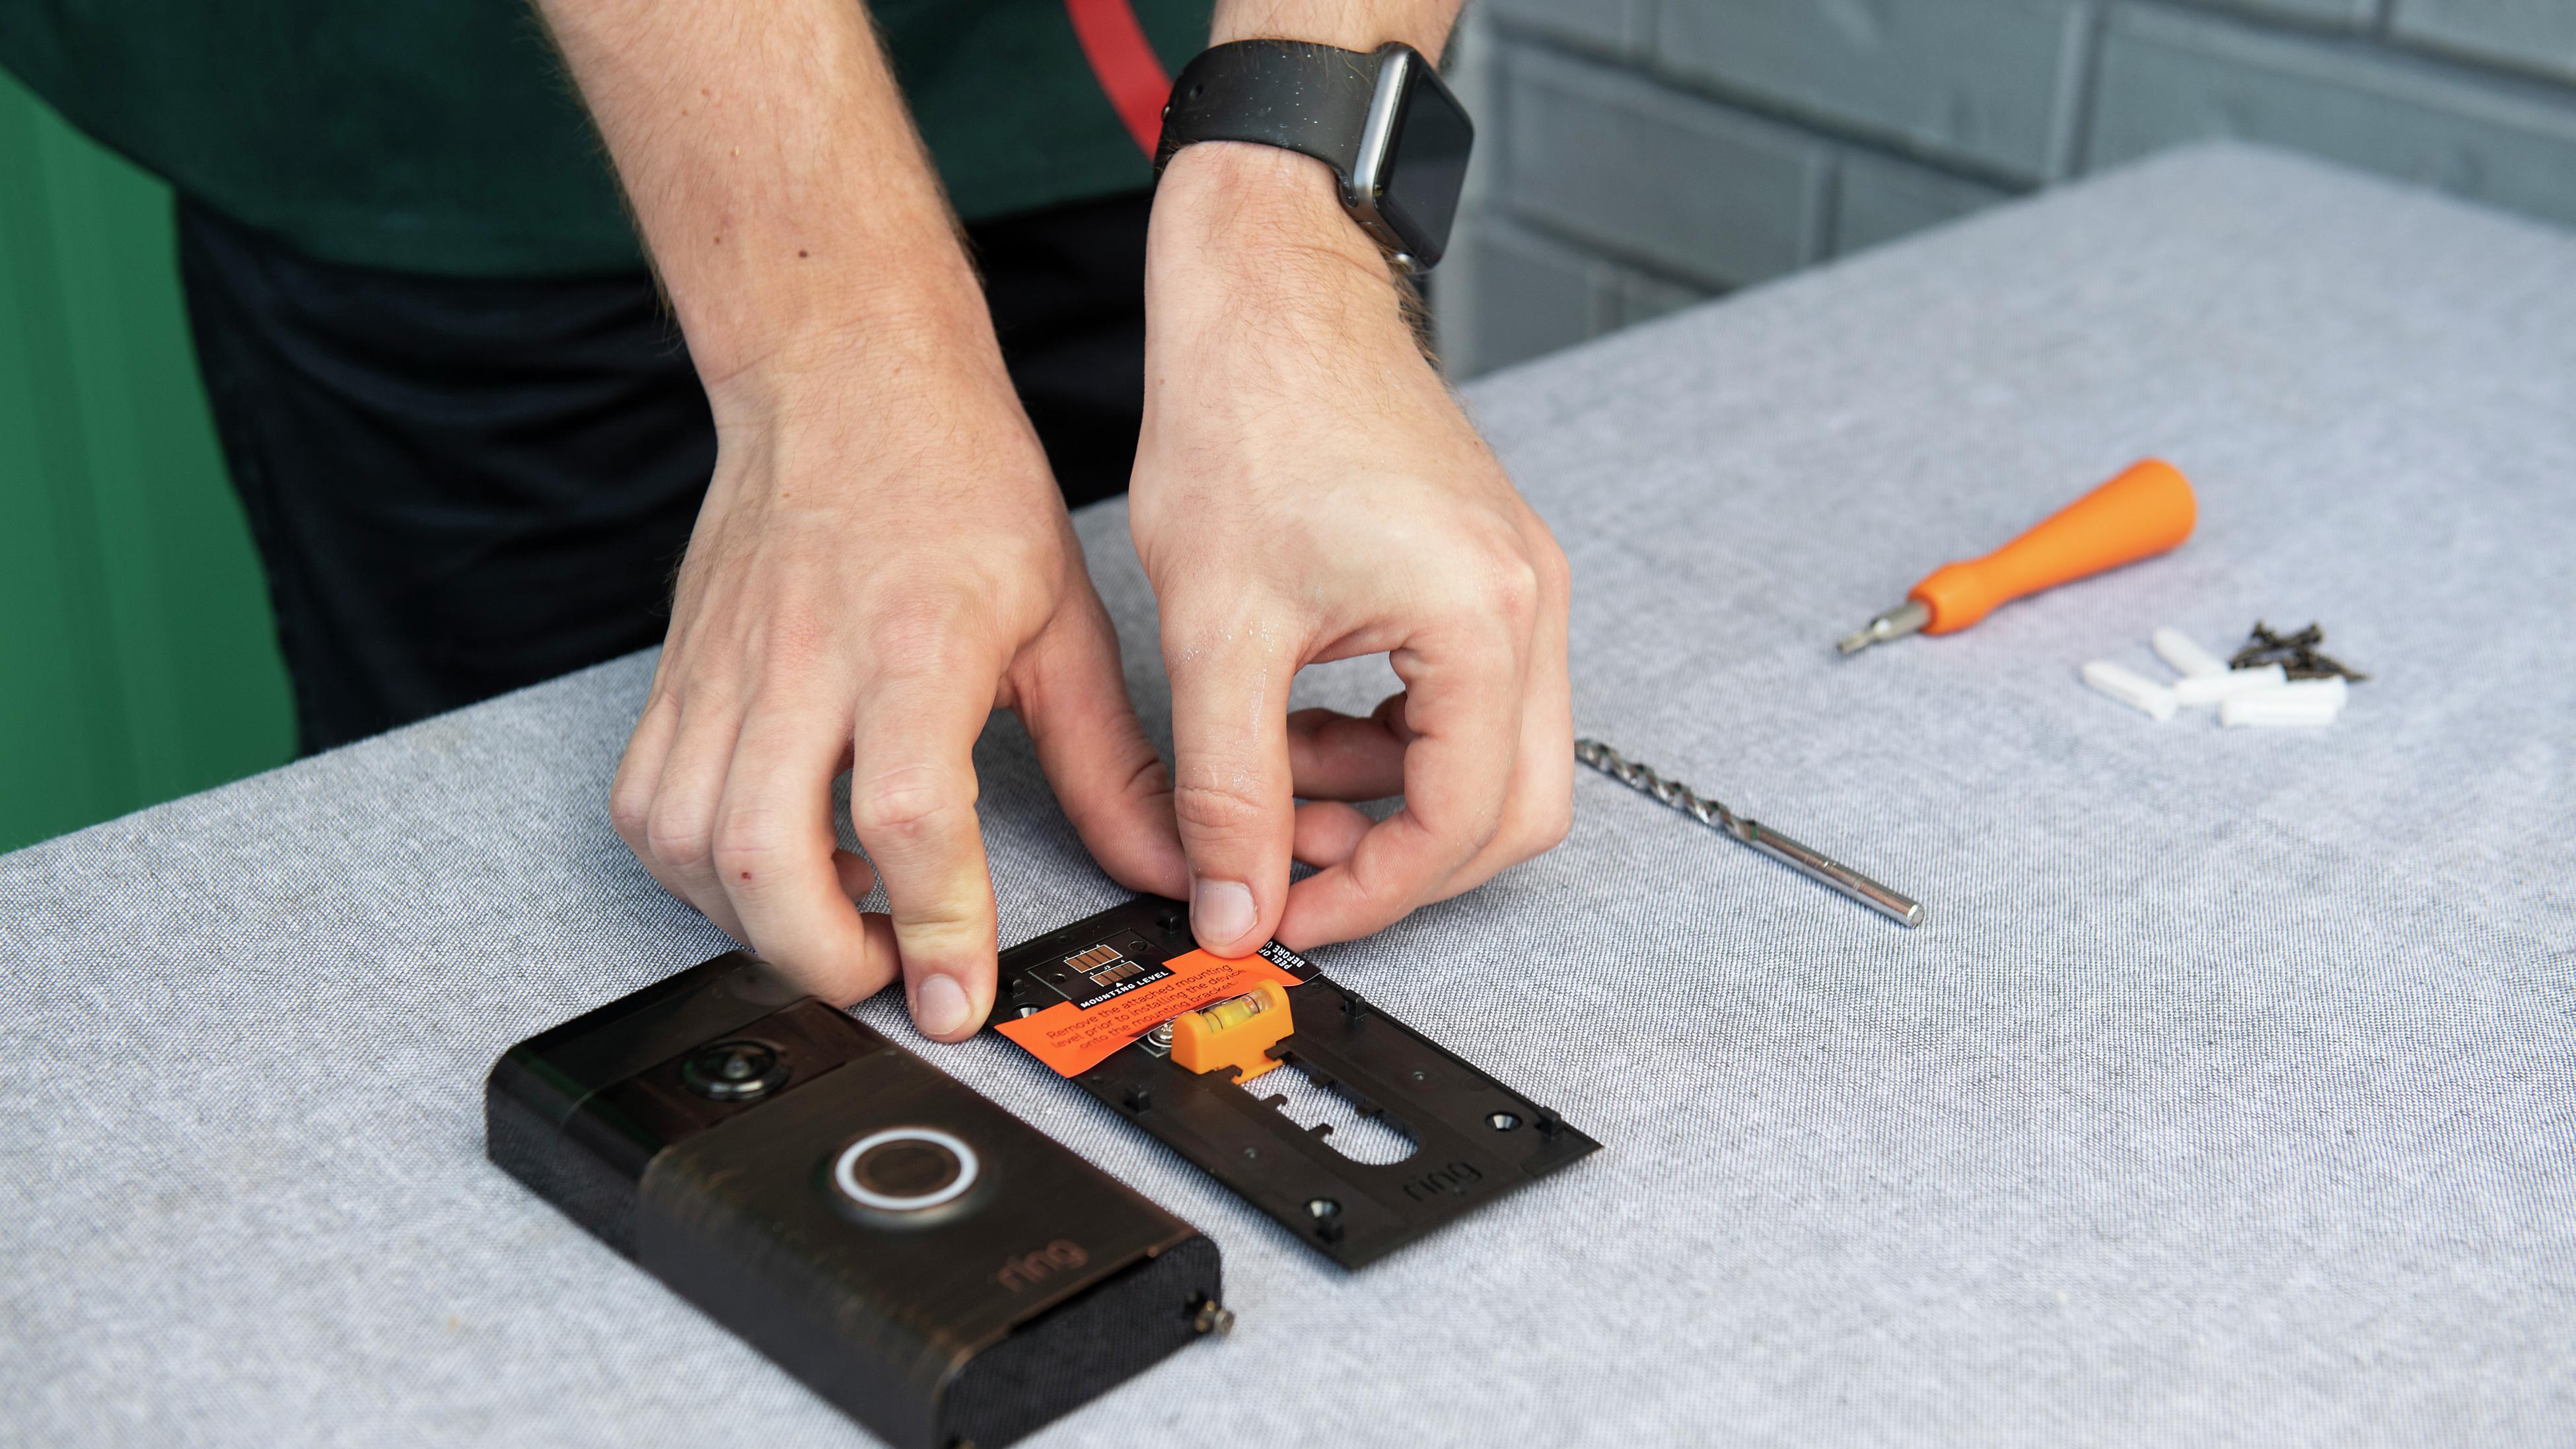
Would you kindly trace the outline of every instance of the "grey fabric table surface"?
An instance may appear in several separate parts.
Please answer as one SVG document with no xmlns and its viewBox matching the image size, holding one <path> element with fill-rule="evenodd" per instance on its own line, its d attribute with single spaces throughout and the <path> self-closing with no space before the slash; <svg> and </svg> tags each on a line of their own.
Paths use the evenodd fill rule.
<svg viewBox="0 0 2576 1449">
<path fill-rule="evenodd" d="M 1574 560 L 1576 724 L 1925 899 L 1929 924 L 1907 933 L 1587 772 L 1571 838 L 1552 855 L 1370 940 L 1318 953 L 1329 969 L 1604 1140 L 1595 1158 L 1357 1276 L 1329 1267 L 1193 1171 L 989 1038 L 931 1058 L 1218 1238 L 1240 1324 L 1052 1428 L 1044 1445 L 2576 1442 L 2576 335 L 2576 238 L 2255 150 L 2171 157 L 1479 382 L 1472 407 Z M 658 892 L 609 831 L 603 795 L 651 663 L 641 656 L 1 858 L 0 1438 L 15 1444 L 851 1444 L 860 1432 L 482 1160 L 481 1078 L 505 1045 L 722 949 L 720 934 Z M 2200 532 L 2177 555 L 2006 609 L 1972 632 L 1835 659 L 1829 645 L 1940 560 L 1976 553 L 2143 453 L 2171 456 L 2200 487 Z M 2327 623 L 2335 646 L 2377 676 L 2325 732 L 2220 731 L 2205 713 L 2158 725 L 2078 686 L 2089 657 L 2157 670 L 2142 641 L 2163 622 L 2223 645 L 2256 619 Z M 1114 900 L 1051 802 L 1017 727 L 999 721 L 978 750 L 1004 934 L 1014 940 Z M 1152 610 L 1114 504 L 1080 520 L 1151 728 L 1165 717 Z M 1370 660 L 1314 673 L 1306 697 L 1365 706 L 1388 676 Z M 862 1014 L 919 1045 L 884 999 Z"/>
</svg>

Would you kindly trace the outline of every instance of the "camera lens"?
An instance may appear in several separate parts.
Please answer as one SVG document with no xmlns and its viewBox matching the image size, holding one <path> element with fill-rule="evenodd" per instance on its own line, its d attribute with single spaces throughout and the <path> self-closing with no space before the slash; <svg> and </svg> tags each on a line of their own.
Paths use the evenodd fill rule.
<svg viewBox="0 0 2576 1449">
<path fill-rule="evenodd" d="M 681 1066 L 681 1079 L 692 1090 L 715 1101 L 732 1102 L 754 1100 L 775 1090 L 787 1080 L 789 1068 L 775 1048 L 759 1041 L 735 1040 L 712 1044 L 691 1055 Z"/>
</svg>

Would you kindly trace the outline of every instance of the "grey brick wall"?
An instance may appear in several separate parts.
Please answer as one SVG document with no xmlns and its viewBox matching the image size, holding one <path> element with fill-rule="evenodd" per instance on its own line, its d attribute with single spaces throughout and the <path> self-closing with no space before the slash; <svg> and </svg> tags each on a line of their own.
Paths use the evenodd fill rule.
<svg viewBox="0 0 2576 1449">
<path fill-rule="evenodd" d="M 1468 377 L 1932 225 L 2015 195 L 2193 140 L 2230 135 L 2297 149 L 2576 227 L 2576 0 L 1472 0 L 1453 77 L 1479 119 L 1480 149 L 1454 250 L 1432 286 L 1443 348 L 1453 374 Z"/>
</svg>

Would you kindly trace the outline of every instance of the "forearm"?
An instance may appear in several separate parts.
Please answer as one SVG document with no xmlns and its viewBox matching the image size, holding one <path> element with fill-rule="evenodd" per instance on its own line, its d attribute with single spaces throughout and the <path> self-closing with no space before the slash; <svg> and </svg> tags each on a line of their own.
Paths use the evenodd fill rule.
<svg viewBox="0 0 2576 1449">
<path fill-rule="evenodd" d="M 876 341 L 937 337 L 933 348 L 953 350 L 959 336 L 991 342 L 979 292 L 943 196 L 862 5 L 850 0 L 766 0 L 753 11 L 650 0 L 538 0 L 603 134 L 699 369 L 713 394 L 750 370 L 791 374 L 841 363 L 862 328 Z"/>
</svg>

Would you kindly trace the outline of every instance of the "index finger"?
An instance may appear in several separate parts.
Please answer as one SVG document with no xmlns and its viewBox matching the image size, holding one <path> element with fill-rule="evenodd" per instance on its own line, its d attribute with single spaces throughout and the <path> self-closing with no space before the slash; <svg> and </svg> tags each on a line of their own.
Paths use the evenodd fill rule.
<svg viewBox="0 0 2576 1449">
<path fill-rule="evenodd" d="M 853 742 L 850 803 L 853 826 L 886 892 L 915 1024 L 928 1036 L 953 1042 L 972 1034 L 988 1013 L 995 986 L 998 925 L 988 866 L 974 807 L 977 793 L 971 750 L 992 710 L 990 688 L 978 695 L 956 687 L 969 671 L 928 671 L 879 677 L 863 708 Z"/>
<path fill-rule="evenodd" d="M 844 1005 L 871 995 L 896 974 L 896 945 L 883 917 L 863 917 L 852 902 L 835 858 L 837 845 L 830 817 L 830 786 L 842 753 L 842 723 L 835 712 L 764 708 L 756 702 L 744 720 L 726 775 L 712 836 L 711 866 L 752 948 L 818 993 Z"/>
<path fill-rule="evenodd" d="M 1500 629 L 1455 627 L 1394 651 L 1390 661 L 1407 687 L 1403 723 L 1413 736 L 1403 755 L 1404 807 L 1363 834 L 1351 857 L 1293 885 L 1277 935 L 1297 947 L 1353 938 L 1381 929 L 1422 903 L 1494 838 L 1500 826 L 1516 763 L 1523 710 L 1524 658 Z"/>
</svg>

